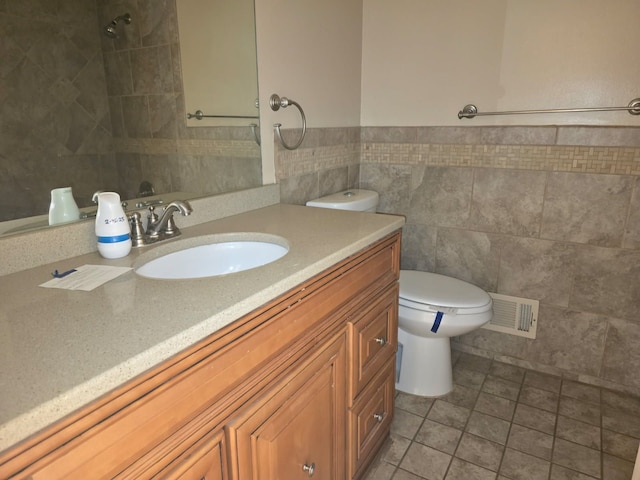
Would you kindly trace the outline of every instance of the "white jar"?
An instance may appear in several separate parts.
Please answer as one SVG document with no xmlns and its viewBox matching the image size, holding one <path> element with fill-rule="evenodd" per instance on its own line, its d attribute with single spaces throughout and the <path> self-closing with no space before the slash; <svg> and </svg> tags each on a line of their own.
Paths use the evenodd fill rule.
<svg viewBox="0 0 640 480">
<path fill-rule="evenodd" d="M 132 247 L 130 235 L 130 226 L 126 215 L 122 207 L 119 194 L 112 192 L 102 192 L 97 194 L 98 204 L 95 227 L 95 231 L 97 238 L 97 244 L 99 253 L 105 258 L 112 259 L 120 258 L 128 255 Z"/>
<path fill-rule="evenodd" d="M 48 221 L 50 226 L 51 225 L 66 223 L 78 220 L 80 216 L 79 209 L 73 197 L 71 187 L 63 187 L 51 190 L 51 198 Z"/>
</svg>

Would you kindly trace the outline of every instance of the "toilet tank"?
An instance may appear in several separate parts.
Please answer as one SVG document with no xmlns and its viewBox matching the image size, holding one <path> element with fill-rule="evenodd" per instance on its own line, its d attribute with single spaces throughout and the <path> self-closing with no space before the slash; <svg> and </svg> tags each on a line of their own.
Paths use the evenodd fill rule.
<svg viewBox="0 0 640 480">
<path fill-rule="evenodd" d="M 379 201 L 379 196 L 377 192 L 369 190 L 359 189 L 352 189 L 340 192 L 309 201 L 305 204 L 308 206 L 323 208 L 354 211 L 369 212 L 376 212 Z"/>
</svg>

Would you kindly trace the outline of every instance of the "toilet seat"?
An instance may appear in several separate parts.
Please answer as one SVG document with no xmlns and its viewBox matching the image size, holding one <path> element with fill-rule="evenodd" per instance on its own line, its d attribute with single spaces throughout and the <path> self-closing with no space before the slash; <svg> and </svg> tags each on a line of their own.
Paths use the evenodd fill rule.
<svg viewBox="0 0 640 480">
<path fill-rule="evenodd" d="M 470 315 L 485 312 L 493 307 L 491 297 L 482 289 L 464 281 L 438 274 L 426 272 L 402 270 L 400 274 L 400 285 L 399 304 L 404 307 L 429 312 L 441 312 L 449 314 L 462 315 Z"/>
</svg>

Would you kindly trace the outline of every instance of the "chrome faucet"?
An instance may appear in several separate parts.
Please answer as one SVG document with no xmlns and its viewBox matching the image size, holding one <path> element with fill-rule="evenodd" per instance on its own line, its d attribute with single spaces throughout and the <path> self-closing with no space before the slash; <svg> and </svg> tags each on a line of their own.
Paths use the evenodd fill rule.
<svg viewBox="0 0 640 480">
<path fill-rule="evenodd" d="M 170 203 L 163 210 L 161 216 L 156 215 L 154 206 L 149 206 L 149 213 L 147 216 L 147 229 L 145 234 L 142 224 L 140 215 L 137 211 L 129 217 L 131 225 L 133 247 L 141 246 L 153 243 L 165 239 L 175 237 L 181 234 L 173 218 L 174 212 L 180 212 L 183 216 L 187 216 L 191 214 L 193 210 L 188 202 L 178 200 Z"/>
<path fill-rule="evenodd" d="M 154 218 L 153 212 L 154 206 L 149 207 L 150 212 L 149 221 L 147 228 L 147 236 L 151 238 L 167 238 L 180 235 L 180 231 L 176 225 L 172 215 L 176 212 L 180 212 L 184 216 L 188 216 L 193 212 L 189 202 L 177 200 L 172 202 L 163 209 L 162 215 L 158 218 Z"/>
</svg>

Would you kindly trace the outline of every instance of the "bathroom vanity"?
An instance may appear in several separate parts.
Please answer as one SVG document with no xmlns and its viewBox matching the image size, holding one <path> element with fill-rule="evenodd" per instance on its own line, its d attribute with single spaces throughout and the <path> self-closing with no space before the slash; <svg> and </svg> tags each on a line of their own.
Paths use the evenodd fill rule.
<svg viewBox="0 0 640 480">
<path fill-rule="evenodd" d="M 15 384 L 15 397 L 2 400 L 0 478 L 163 478 L 188 479 L 307 478 L 336 479 L 360 477 L 388 434 L 393 413 L 399 264 L 401 217 L 277 205 L 182 230 L 186 242 L 204 235 L 249 231 L 285 237 L 290 253 L 270 265 L 221 277 L 174 281 L 146 279 L 131 272 L 89 293 L 38 288 L 51 268 L 69 268 L 87 263 L 136 266 L 151 250 L 110 262 L 91 254 L 0 278 L 0 287 L 12 298 L 3 309 L 11 344 L 5 368 L 16 370 L 23 361 L 22 371 L 2 371 L 3 389 Z M 19 328 L 47 329 L 28 335 Z M 19 291 L 30 300 L 19 300 Z"/>
</svg>

